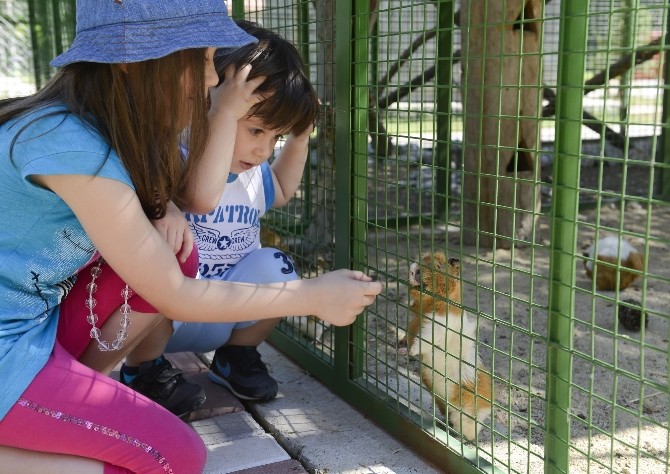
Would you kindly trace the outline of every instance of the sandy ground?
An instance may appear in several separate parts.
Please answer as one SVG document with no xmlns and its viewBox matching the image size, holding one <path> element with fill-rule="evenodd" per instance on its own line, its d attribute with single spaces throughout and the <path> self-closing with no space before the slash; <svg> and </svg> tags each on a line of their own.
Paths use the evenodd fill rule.
<svg viewBox="0 0 670 474">
<path fill-rule="evenodd" d="M 401 218 L 396 227 L 393 219 L 401 214 L 428 213 L 436 198 L 429 192 L 440 180 L 430 162 L 431 154 L 410 145 L 397 160 L 368 160 L 371 183 L 369 198 L 369 213 L 382 221 L 368 233 L 368 265 L 385 284 L 385 290 L 366 314 L 365 325 L 366 336 L 363 350 L 367 368 L 363 376 L 371 386 L 400 402 L 399 412 L 408 408 L 430 434 L 445 429 L 429 393 L 420 385 L 420 361 L 399 353 L 398 344 L 408 325 L 408 269 L 421 253 L 437 247 L 462 260 L 463 300 L 465 308 L 477 320 L 479 353 L 494 378 L 495 399 L 493 416 L 484 423 L 477 443 L 465 445 L 503 472 L 534 473 L 545 471 L 545 406 L 550 236 L 547 216 L 539 218 L 534 246 L 494 251 L 461 245 L 458 221 L 448 226 L 426 217 L 421 225 L 408 226 Z M 585 273 L 581 256 L 575 259 L 574 330 L 570 409 L 570 473 L 669 473 L 670 448 L 668 371 L 670 326 L 670 256 L 667 249 L 670 205 L 654 201 L 650 209 L 630 198 L 622 211 L 617 204 L 605 204 L 599 209 L 590 206 L 598 195 L 644 197 L 649 193 L 651 172 L 649 142 L 636 143 L 625 172 L 621 164 L 589 158 L 600 153 L 587 143 L 581 175 L 582 210 L 578 218 L 577 255 L 595 240 L 594 228 L 618 230 L 649 237 L 628 239 L 640 251 L 647 254 L 648 265 L 645 276 L 621 293 L 597 291 Z M 617 321 L 619 302 L 630 301 L 647 314 L 648 326 L 640 332 L 624 329 Z M 456 172 L 450 177 L 454 206 L 458 207 L 460 180 Z M 543 204 L 551 203 L 551 184 L 542 187 Z M 541 170 L 543 181 L 550 183 L 551 164 Z M 327 352 L 332 342 L 326 330 L 323 344 L 317 344 Z M 327 256 L 319 256 L 324 269 L 332 265 Z M 310 255 L 306 261 L 316 261 L 318 256 Z M 459 442 L 449 446 L 459 452 Z M 306 269 L 304 277 L 315 275 Z M 315 334 L 313 321 L 309 333 Z"/>
<path fill-rule="evenodd" d="M 543 217 L 539 223 L 538 245 L 530 247 L 476 253 L 475 247 L 460 247 L 457 229 L 445 229 L 440 243 L 439 230 L 409 229 L 413 237 L 399 245 L 395 236 L 382 230 L 370 236 L 371 254 L 388 278 L 386 291 L 368 317 L 368 380 L 400 400 L 421 416 L 430 418 L 436 410 L 418 378 L 419 361 L 398 354 L 397 343 L 407 326 L 407 267 L 423 250 L 420 245 L 448 246 L 450 255 L 462 259 L 463 295 L 465 307 L 478 321 L 479 352 L 485 364 L 493 372 L 496 397 L 493 419 L 482 428 L 476 449 L 479 456 L 491 462 L 504 472 L 535 473 L 544 470 L 544 413 L 549 259 L 547 222 Z M 648 242 L 650 257 L 646 276 L 621 293 L 594 291 L 579 258 L 576 264 L 576 281 L 571 408 L 570 472 L 632 472 L 657 474 L 668 471 L 668 352 L 670 293 L 670 260 L 665 243 L 654 239 L 667 239 L 665 229 L 670 223 L 670 206 L 652 208 L 651 214 L 641 205 L 630 205 L 625 210 L 625 230 L 653 236 Z M 643 308 L 649 320 L 648 328 L 642 332 L 628 331 L 616 323 L 618 303 L 623 300 L 644 301 Z M 580 223 L 595 223 L 616 228 L 620 213 L 616 206 L 605 206 L 596 217 L 596 210 L 584 211 L 579 218 Z M 593 241 L 592 226 L 580 224 L 578 246 L 584 248 Z M 645 249 L 645 241 L 632 239 L 632 243 L 640 250 Z"/>
</svg>

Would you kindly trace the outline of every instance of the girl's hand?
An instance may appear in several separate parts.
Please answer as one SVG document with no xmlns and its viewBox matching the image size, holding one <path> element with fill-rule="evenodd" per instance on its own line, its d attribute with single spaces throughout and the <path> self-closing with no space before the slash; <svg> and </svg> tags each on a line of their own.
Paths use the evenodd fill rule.
<svg viewBox="0 0 670 474">
<path fill-rule="evenodd" d="M 316 306 L 318 310 L 314 313 L 319 318 L 336 326 L 344 326 L 353 323 L 358 315 L 369 305 L 373 303 L 376 297 L 382 290 L 382 284 L 359 271 L 345 270 L 336 270 L 305 282 L 314 285 L 317 296 Z"/>
<path fill-rule="evenodd" d="M 151 221 L 154 227 L 173 250 L 179 261 L 183 264 L 191 253 L 193 249 L 194 237 L 182 212 L 172 201 L 168 202 L 166 214 L 163 218 Z"/>
<path fill-rule="evenodd" d="M 236 70 L 234 65 L 232 64 L 226 68 L 225 73 L 224 80 L 220 86 L 210 89 L 211 107 L 211 113 L 218 113 L 223 112 L 232 113 L 237 121 L 247 115 L 251 107 L 263 100 L 266 96 L 256 93 L 255 90 L 263 83 L 266 78 L 265 76 L 261 76 L 248 80 L 248 76 L 251 70 L 251 65 L 246 65 Z"/>
</svg>

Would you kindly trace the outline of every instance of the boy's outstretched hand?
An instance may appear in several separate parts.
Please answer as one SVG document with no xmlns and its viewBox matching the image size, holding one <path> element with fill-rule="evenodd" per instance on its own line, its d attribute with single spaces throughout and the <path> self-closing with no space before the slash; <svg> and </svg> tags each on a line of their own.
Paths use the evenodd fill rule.
<svg viewBox="0 0 670 474">
<path fill-rule="evenodd" d="M 373 303 L 376 297 L 382 290 L 382 284 L 360 271 L 348 270 L 337 270 L 315 278 L 303 281 L 311 285 L 315 285 L 317 298 L 315 315 L 321 319 L 336 326 L 345 326 L 353 323 L 358 315 L 369 305 Z"/>
</svg>

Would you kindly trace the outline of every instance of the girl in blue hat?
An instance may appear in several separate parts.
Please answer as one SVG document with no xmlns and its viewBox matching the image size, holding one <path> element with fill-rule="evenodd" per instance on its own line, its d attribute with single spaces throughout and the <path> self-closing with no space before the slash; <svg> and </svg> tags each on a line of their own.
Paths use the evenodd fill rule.
<svg viewBox="0 0 670 474">
<path fill-rule="evenodd" d="M 179 2 L 164 0 L 78 0 L 77 5 L 77 35 L 70 49 L 51 63 L 61 68 L 44 88 L 33 95 L 0 103 L 0 212 L 8 224 L 0 232 L 0 466 L 7 472 L 33 471 L 78 473 L 201 472 L 207 455 L 202 442 L 189 426 L 163 408 L 83 363 L 55 340 L 60 305 L 82 267 L 94 277 L 83 302 L 90 328 L 82 361 L 90 350 L 104 350 L 110 365 L 121 360 L 129 349 L 161 319 L 160 314 L 135 312 L 133 297 L 138 294 L 164 316 L 173 320 L 215 322 L 234 318 L 238 321 L 313 314 L 337 325 L 349 324 L 382 289 L 360 272 L 341 270 L 313 279 L 263 285 L 192 279 L 183 273 L 173 249 L 151 223 L 166 216 L 172 203 L 199 213 L 196 200 L 208 162 L 199 160 L 209 140 L 209 122 L 220 137 L 261 98 L 253 93 L 259 82 L 247 81 L 244 69 L 226 86 L 238 88 L 233 100 L 213 107 L 217 114 L 208 121 L 206 91 L 218 81 L 213 63 L 214 47 L 238 47 L 255 40 L 231 23 L 222 0 Z M 120 289 L 121 304 L 102 326 L 97 283 L 106 274 L 98 255 L 129 285 Z M 178 142 L 188 145 L 189 159 L 184 166 Z M 177 255 L 183 264 L 187 251 Z"/>
</svg>

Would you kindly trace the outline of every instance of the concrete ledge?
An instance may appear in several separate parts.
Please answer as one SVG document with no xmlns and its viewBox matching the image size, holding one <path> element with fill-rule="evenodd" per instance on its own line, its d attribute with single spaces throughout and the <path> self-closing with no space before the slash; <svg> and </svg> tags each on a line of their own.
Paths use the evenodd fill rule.
<svg viewBox="0 0 670 474">
<path fill-rule="evenodd" d="M 185 421 L 189 423 L 202 439 L 208 451 L 207 460 L 203 474 L 225 474 L 229 473 L 244 474 L 307 474 L 301 464 L 290 457 L 288 453 L 278 444 L 276 440 L 261 427 L 246 410 L 243 404 L 225 388 L 210 381 L 207 376 L 208 366 L 194 353 L 176 353 L 166 355 L 172 364 L 180 369 L 188 381 L 200 384 L 205 390 L 208 399 L 201 408 L 191 413 Z M 118 381 L 120 363 L 110 375 Z"/>
<path fill-rule="evenodd" d="M 363 416 L 299 367 L 269 345 L 263 343 L 259 349 L 273 376 L 279 383 L 279 394 L 276 400 L 264 403 L 248 403 L 247 408 L 264 428 L 269 431 L 291 456 L 301 462 L 308 472 L 319 473 L 375 474 L 380 473 L 417 473 L 426 474 L 443 472 L 418 456 Z"/>
<path fill-rule="evenodd" d="M 307 472 L 298 461 L 292 459 L 290 460 L 266 465 L 240 471 L 236 471 L 232 474 L 307 474 Z"/>
<path fill-rule="evenodd" d="M 290 456 L 282 449 L 272 436 L 264 432 L 247 412 L 240 412 L 192 422 L 191 425 L 203 440 L 208 450 L 207 460 L 203 474 L 222 474 L 245 470 L 256 473 L 258 468 L 277 463 L 290 460 Z"/>
</svg>

